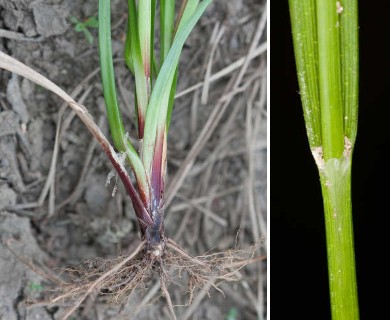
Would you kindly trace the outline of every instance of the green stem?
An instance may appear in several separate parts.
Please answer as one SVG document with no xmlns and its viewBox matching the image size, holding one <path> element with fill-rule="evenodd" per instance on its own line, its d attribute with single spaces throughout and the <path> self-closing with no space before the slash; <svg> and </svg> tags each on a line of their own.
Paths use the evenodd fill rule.
<svg viewBox="0 0 390 320">
<path fill-rule="evenodd" d="M 323 152 L 325 161 L 332 158 L 337 158 L 341 157 L 344 147 L 343 120 L 343 110 L 341 92 L 340 50 L 339 39 L 339 20 L 335 1 L 317 1 L 317 21 L 318 43 L 319 75 L 319 84 L 322 134 Z"/>
<path fill-rule="evenodd" d="M 354 254 L 351 196 L 351 163 L 349 155 L 347 158 L 333 159 L 327 161 L 322 169 L 320 169 L 321 184 L 324 204 L 328 262 L 329 281 L 332 318 L 334 320 L 355 320 L 359 319 L 359 313 Z"/>
<path fill-rule="evenodd" d="M 175 14 L 175 0 L 161 0 L 160 3 L 160 65 L 162 65 L 169 50 L 172 43 L 173 37 L 174 20 Z"/>
<path fill-rule="evenodd" d="M 345 134 L 350 140 L 352 145 L 354 144 L 356 136 L 358 119 L 358 84 L 359 80 L 358 71 L 358 62 L 359 58 L 358 51 L 358 5 L 356 0 L 344 0 L 342 3 L 343 7 L 340 16 L 340 36 L 341 50 L 342 72 L 343 99 L 344 107 L 344 126 Z"/>
<path fill-rule="evenodd" d="M 137 11 L 135 0 L 128 0 L 128 27 L 126 45 L 125 58 L 128 63 L 129 67 L 133 68 L 134 72 L 136 89 L 136 111 L 138 119 L 138 138 L 143 140 L 144 131 L 145 117 L 149 99 L 148 93 L 148 83 L 150 84 L 149 80 L 146 76 L 141 49 L 138 26 Z M 148 20 L 148 17 L 144 18 Z"/>
<path fill-rule="evenodd" d="M 311 149 L 320 173 L 325 215 L 331 307 L 333 320 L 354 320 L 359 319 L 358 299 L 354 255 L 351 195 L 351 161 L 357 127 L 358 67 L 357 8 L 357 0 L 332 1 L 316 0 L 289 0 L 291 21 L 298 78 L 308 137 Z"/>
</svg>

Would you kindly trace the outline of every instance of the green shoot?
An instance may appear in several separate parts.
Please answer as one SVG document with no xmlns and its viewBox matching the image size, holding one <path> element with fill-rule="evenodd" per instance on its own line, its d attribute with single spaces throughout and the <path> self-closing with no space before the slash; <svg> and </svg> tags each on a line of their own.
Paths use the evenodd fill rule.
<svg viewBox="0 0 390 320">
<path fill-rule="evenodd" d="M 29 282 L 28 286 L 30 291 L 33 292 L 37 292 L 39 293 L 43 291 L 43 286 L 39 283 L 37 283 L 33 281 Z"/>
<path fill-rule="evenodd" d="M 106 103 L 107 115 L 114 144 L 118 151 L 122 152 L 126 152 L 139 186 L 140 196 L 146 205 L 149 201 L 149 195 L 147 189 L 147 181 L 144 169 L 137 153 L 126 136 L 126 134 L 119 109 L 116 93 L 114 69 L 113 65 L 111 44 L 110 11 L 110 2 L 104 0 L 99 2 L 99 48 L 102 82 L 105 101 Z"/>
<path fill-rule="evenodd" d="M 98 21 L 95 16 L 90 17 L 84 21 L 82 22 L 77 19 L 77 17 L 73 16 L 69 18 L 71 19 L 70 20 L 74 25 L 74 30 L 77 32 L 82 32 L 86 38 L 89 44 L 93 44 L 94 39 L 92 34 L 88 28 L 98 28 Z"/>
<path fill-rule="evenodd" d="M 352 154 L 357 131 L 358 91 L 358 45 L 357 0 L 334 1 L 336 2 L 309 0 L 289 0 L 296 64 L 304 115 L 309 143 L 320 174 L 325 215 L 331 308 L 333 319 L 358 319 L 359 315 L 353 240 L 351 192 L 351 176 Z"/>
<path fill-rule="evenodd" d="M 134 76 L 136 99 L 134 106 L 138 121 L 138 132 L 127 132 L 119 108 L 117 96 L 111 44 L 111 25 L 110 0 L 99 0 L 99 54 L 104 97 L 109 126 L 115 149 L 104 135 L 85 108 L 48 79 L 16 60 L 0 51 L 0 67 L 23 76 L 50 90 L 59 96 L 71 107 L 86 126 L 100 145 L 117 172 L 132 202 L 141 234 L 142 240 L 131 254 L 106 262 L 96 269 L 91 278 L 89 268 L 74 285 L 70 286 L 70 294 L 66 293 L 52 300 L 54 302 L 70 297 L 72 304 L 62 317 L 67 318 L 89 297 L 106 291 L 117 298 L 127 295 L 144 286 L 144 280 L 150 272 L 159 271 L 161 290 L 167 301 L 172 319 L 176 319 L 173 304 L 168 292 L 167 274 L 174 276 L 171 269 L 165 269 L 164 265 L 170 266 L 177 265 L 177 271 L 179 276 L 186 272 L 189 276 L 189 292 L 193 293 L 196 288 L 200 289 L 215 279 L 232 281 L 240 279 L 231 273 L 232 265 L 241 268 L 247 264 L 264 258 L 243 260 L 241 256 L 235 259 L 231 251 L 221 254 L 227 263 L 222 263 L 220 259 L 215 260 L 215 254 L 205 256 L 200 259 L 190 256 L 174 241 L 165 236 L 164 225 L 164 200 L 168 128 L 173 106 L 180 57 L 185 41 L 212 0 L 194 1 L 184 1 L 175 21 L 174 1 L 161 2 L 165 9 L 160 10 L 160 19 L 156 19 L 156 1 L 139 1 L 129 0 L 128 27 L 125 48 L 125 62 Z M 160 20 L 161 38 L 160 65 L 156 61 L 154 43 L 154 23 Z M 137 148 L 130 143 L 129 134 L 132 134 L 140 140 Z M 237 318 L 237 311 L 233 307 L 226 318 L 232 320 Z M 127 168 L 128 163 L 136 180 L 134 184 Z M 166 250 L 170 250 L 173 254 L 165 254 Z M 241 75 L 236 81 L 238 86 Z M 135 272 L 129 275 L 129 269 Z"/>
<path fill-rule="evenodd" d="M 232 307 L 234 308 L 231 308 L 225 318 L 225 320 L 237 320 L 238 316 L 238 312 L 236 308 Z"/>
<path fill-rule="evenodd" d="M 167 117 L 169 99 L 174 78 L 177 66 L 179 61 L 181 50 L 187 37 L 204 11 L 211 1 L 209 0 L 204 0 L 199 6 L 190 19 L 183 24 L 183 26 L 175 37 L 175 39 L 161 68 L 152 94 L 146 118 L 145 130 L 147 130 L 149 134 L 144 139 L 144 144 L 143 161 L 146 171 L 150 170 L 153 156 L 154 142 L 156 139 L 158 133 L 161 134 L 165 129 L 165 125 Z"/>
<path fill-rule="evenodd" d="M 166 157 L 167 131 L 172 111 L 176 86 L 177 72 L 180 55 L 185 41 L 207 7 L 212 0 L 184 2 L 183 12 L 179 15 L 181 19 L 176 22 L 177 28 L 174 34 L 174 1 L 161 1 L 160 19 L 161 39 L 160 62 L 162 66 L 157 66 L 154 51 L 154 32 L 156 5 L 156 1 L 152 0 L 140 1 L 137 6 L 136 0 L 128 0 L 128 27 L 124 54 L 126 64 L 133 74 L 135 79 L 135 109 L 137 116 L 138 132 L 137 136 L 140 141 L 140 146 L 138 153 L 130 142 L 123 124 L 116 95 L 115 82 L 111 45 L 110 6 L 110 0 L 99 0 L 99 48 L 102 80 L 105 100 L 110 129 L 115 146 L 118 151 L 126 153 L 127 159 L 136 178 L 139 193 L 143 206 L 137 214 L 139 221 L 144 221 L 140 226 L 142 234 L 148 236 L 148 232 L 160 230 L 157 235 L 150 236 L 148 240 L 159 243 L 164 236 L 163 231 L 160 227 L 163 223 L 163 203 Z M 146 222 L 142 216 L 146 210 L 149 215 Z"/>
</svg>

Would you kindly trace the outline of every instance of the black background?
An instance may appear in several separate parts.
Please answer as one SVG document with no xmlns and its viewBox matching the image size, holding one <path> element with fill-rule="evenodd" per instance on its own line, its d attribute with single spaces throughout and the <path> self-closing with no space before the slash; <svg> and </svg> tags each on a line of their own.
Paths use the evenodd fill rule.
<svg viewBox="0 0 390 320">
<path fill-rule="evenodd" d="M 270 273 L 271 311 L 270 316 L 275 319 L 306 319 L 330 319 L 330 312 L 323 213 L 318 174 L 308 146 L 296 77 L 287 1 L 270 1 L 271 22 L 270 34 L 270 77 L 271 161 L 270 186 L 271 238 Z M 389 155 L 390 145 L 390 18 L 388 1 L 359 1 L 360 69 L 359 128 L 354 152 L 352 185 L 357 271 L 361 319 L 376 319 L 388 317 L 390 307 L 389 282 L 390 267 L 383 261 L 388 259 L 390 240 L 390 226 L 388 217 L 390 213 L 390 159 Z"/>
</svg>

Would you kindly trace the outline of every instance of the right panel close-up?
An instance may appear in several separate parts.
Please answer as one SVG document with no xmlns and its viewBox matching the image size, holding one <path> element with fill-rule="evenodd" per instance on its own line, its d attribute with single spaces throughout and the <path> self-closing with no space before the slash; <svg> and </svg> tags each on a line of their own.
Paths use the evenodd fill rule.
<svg viewBox="0 0 390 320">
<path fill-rule="evenodd" d="M 270 222 L 272 235 L 271 274 L 271 313 L 276 320 L 287 314 L 292 318 L 307 319 L 372 319 L 376 313 L 385 313 L 383 295 L 377 293 L 380 286 L 386 287 L 387 277 L 379 260 L 386 248 L 387 220 L 388 205 L 386 200 L 389 188 L 383 182 L 388 180 L 387 159 L 386 155 L 390 145 L 390 135 L 387 129 L 389 110 L 385 93 L 388 89 L 389 51 L 385 33 L 387 23 L 384 4 L 376 1 L 375 6 L 356 0 L 332 1 L 309 0 L 290 0 L 271 4 L 271 58 L 270 75 L 271 155 Z"/>
</svg>

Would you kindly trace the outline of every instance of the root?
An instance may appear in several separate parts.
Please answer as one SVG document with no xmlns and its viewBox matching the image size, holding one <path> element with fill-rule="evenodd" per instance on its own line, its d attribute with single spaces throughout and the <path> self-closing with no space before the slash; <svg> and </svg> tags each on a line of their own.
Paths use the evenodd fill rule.
<svg viewBox="0 0 390 320">
<path fill-rule="evenodd" d="M 205 264 L 201 261 L 191 256 L 180 247 L 174 240 L 170 239 L 168 239 L 167 242 L 167 247 L 173 250 L 183 257 L 184 258 L 194 262 L 194 263 L 199 264 L 205 266 Z"/>
<path fill-rule="evenodd" d="M 146 284 L 153 274 L 153 271 L 157 271 L 160 277 L 161 291 L 167 302 L 172 318 L 176 319 L 173 303 L 168 291 L 168 287 L 173 284 L 186 288 L 185 292 L 188 296 L 187 305 L 190 305 L 197 291 L 206 289 L 207 293 L 211 286 L 223 294 L 219 286 L 223 282 L 237 281 L 241 279 L 240 269 L 249 264 L 264 259 L 264 257 L 253 257 L 258 246 L 253 246 L 246 250 L 234 250 L 213 253 L 201 256 L 192 257 L 175 242 L 167 238 L 164 252 L 157 257 L 147 245 L 146 241 L 142 241 L 131 255 L 125 258 L 121 257 L 112 260 L 96 259 L 87 261 L 77 268 L 69 268 L 64 271 L 70 281 L 61 289 L 61 293 L 50 301 L 56 305 L 59 301 L 71 303 L 72 307 L 66 311 L 62 319 L 66 319 L 81 306 L 88 297 L 105 296 L 109 298 L 109 302 L 124 303 L 135 290 L 145 289 Z"/>
<path fill-rule="evenodd" d="M 116 280 L 118 272 L 126 263 L 130 261 L 137 256 L 138 253 L 142 250 L 145 245 L 145 241 L 142 241 L 133 253 L 121 262 L 117 264 L 112 268 L 107 271 L 100 276 L 94 281 L 92 283 L 81 286 L 79 288 L 71 286 L 70 288 L 70 292 L 64 294 L 52 300 L 53 304 L 54 303 L 59 300 L 61 300 L 72 295 L 76 295 L 80 292 L 85 291 L 76 301 L 73 306 L 69 309 L 63 317 L 64 320 L 68 318 L 84 301 L 88 296 L 94 292 L 95 288 L 99 290 L 101 288 L 105 286 L 105 284 L 109 284 L 112 280 Z"/>
<path fill-rule="evenodd" d="M 174 311 L 172 301 L 170 297 L 169 293 L 166 286 L 167 282 L 163 269 L 160 274 L 160 281 L 162 293 L 163 293 L 167 301 L 167 303 L 173 319 L 176 320 L 177 320 L 176 315 Z"/>
</svg>

